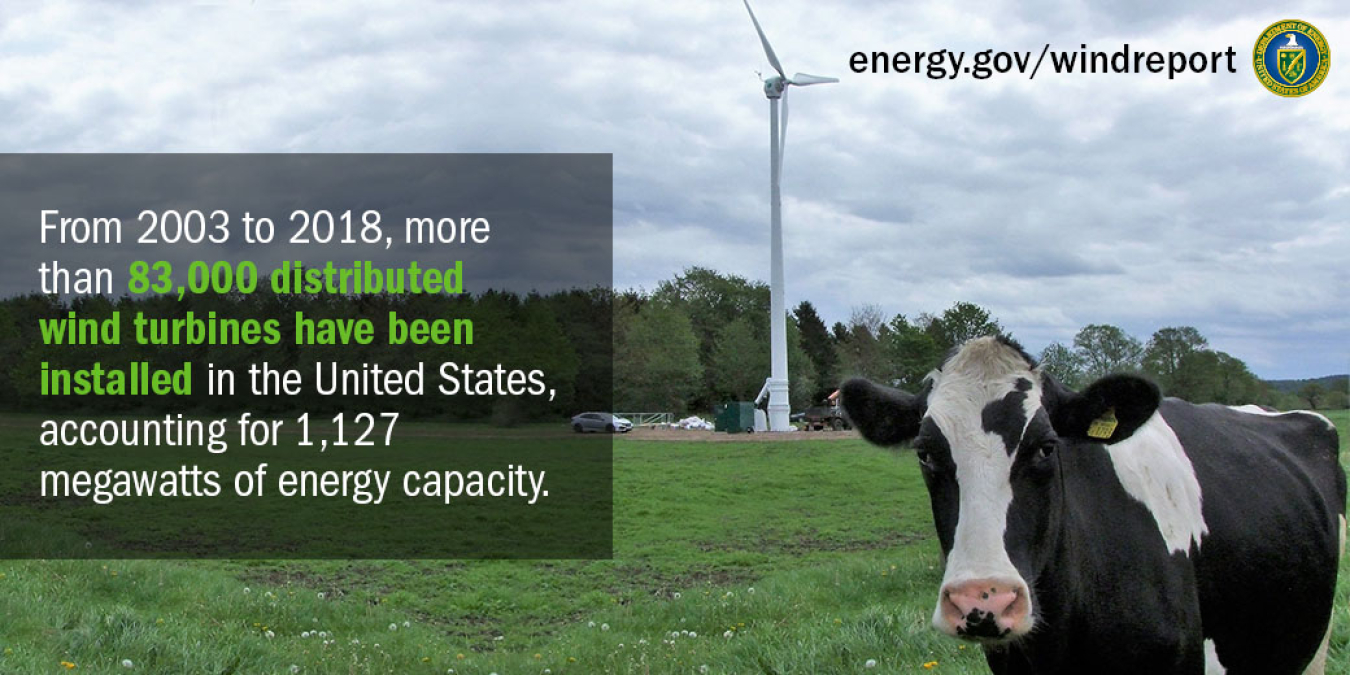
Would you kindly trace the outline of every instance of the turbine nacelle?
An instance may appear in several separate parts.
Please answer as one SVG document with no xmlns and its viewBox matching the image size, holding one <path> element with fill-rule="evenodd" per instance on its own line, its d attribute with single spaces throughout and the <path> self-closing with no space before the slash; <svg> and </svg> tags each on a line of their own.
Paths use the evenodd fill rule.
<svg viewBox="0 0 1350 675">
<path fill-rule="evenodd" d="M 791 79 L 780 75 L 774 75 L 764 79 L 764 90 L 767 98 L 774 99 L 783 97 L 789 85 L 796 86 L 807 86 L 828 83 L 838 83 L 838 78 L 819 76 L 801 73 L 796 73 Z"/>
<path fill-rule="evenodd" d="M 776 99 L 781 98 L 788 84 L 788 80 L 782 76 L 774 75 L 764 80 L 764 91 L 767 98 L 772 99 Z"/>
</svg>

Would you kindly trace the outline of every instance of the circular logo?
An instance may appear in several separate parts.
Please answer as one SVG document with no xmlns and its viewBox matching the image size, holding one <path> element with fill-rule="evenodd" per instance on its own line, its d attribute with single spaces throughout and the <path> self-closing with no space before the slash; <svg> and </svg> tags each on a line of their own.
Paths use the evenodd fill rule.
<svg viewBox="0 0 1350 675">
<path fill-rule="evenodd" d="M 1330 53 L 1326 39 L 1320 31 L 1307 22 L 1299 20 L 1285 20 L 1274 23 L 1264 30 L 1255 45 L 1253 52 L 1254 71 L 1258 79 L 1269 91 L 1284 97 L 1296 97 L 1305 95 L 1316 89 L 1326 78 L 1330 65 Z"/>
</svg>

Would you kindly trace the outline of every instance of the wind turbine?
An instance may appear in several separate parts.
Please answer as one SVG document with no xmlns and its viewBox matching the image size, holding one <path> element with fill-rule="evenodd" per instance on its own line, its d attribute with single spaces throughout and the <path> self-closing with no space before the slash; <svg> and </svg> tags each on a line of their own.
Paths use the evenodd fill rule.
<svg viewBox="0 0 1350 675">
<path fill-rule="evenodd" d="M 771 259 L 771 373 L 756 400 L 758 402 L 768 395 L 768 423 L 770 431 L 787 431 L 791 429 L 789 420 L 790 412 L 785 318 L 780 185 L 782 161 L 788 118 L 788 91 L 790 86 L 803 86 L 839 82 L 836 78 L 797 73 L 788 78 L 747 0 L 743 0 L 764 49 L 767 59 L 777 73 L 764 80 L 764 92 L 770 104 Z M 780 128 L 778 102 L 782 99 L 782 123 Z"/>
</svg>

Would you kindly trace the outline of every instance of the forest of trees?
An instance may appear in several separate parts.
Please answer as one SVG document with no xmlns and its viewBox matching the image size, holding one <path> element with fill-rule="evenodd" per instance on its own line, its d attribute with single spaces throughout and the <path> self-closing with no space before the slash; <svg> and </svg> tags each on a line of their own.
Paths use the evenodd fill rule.
<svg viewBox="0 0 1350 675">
<path fill-rule="evenodd" d="M 125 410 L 207 411 L 249 408 L 261 414 L 369 407 L 360 397 L 322 397 L 312 393 L 294 397 L 206 396 L 204 382 L 188 397 L 39 397 L 39 367 L 44 360 L 66 369 L 146 360 L 158 368 L 176 368 L 189 361 L 202 374 L 207 363 L 235 371 L 243 383 L 247 364 L 265 362 L 276 368 L 307 369 L 319 361 L 337 361 L 349 367 L 371 362 L 391 369 L 447 361 L 543 370 L 557 394 L 554 400 L 427 395 L 382 402 L 382 407 L 428 418 L 515 420 L 566 417 L 585 409 L 708 413 L 716 403 L 755 397 L 770 370 L 768 285 L 696 266 L 648 291 L 575 290 L 544 295 L 488 292 L 475 296 L 398 296 L 252 295 L 190 296 L 182 301 L 167 296 L 62 298 L 33 294 L 0 300 L 0 359 L 9 366 L 0 373 L 0 409 L 77 411 L 93 415 Z M 876 304 L 855 306 L 847 320 L 827 326 L 811 302 L 802 300 L 787 316 L 788 360 L 793 411 L 822 400 L 846 377 L 861 376 L 913 391 L 951 348 L 973 337 L 992 334 L 1013 336 L 982 306 L 960 301 L 938 314 L 886 315 Z M 1212 349 L 1197 328 L 1186 326 L 1162 327 L 1143 341 L 1112 325 L 1088 325 L 1079 330 L 1070 344 L 1052 343 L 1037 356 L 1046 370 L 1074 389 L 1110 372 L 1139 372 L 1156 380 L 1167 394 L 1197 402 L 1256 403 L 1282 408 L 1347 408 L 1346 389 L 1321 382 L 1275 387 L 1257 378 L 1238 357 Z M 291 319 L 297 309 L 312 318 L 368 318 L 383 335 L 391 310 L 403 317 L 472 319 L 476 340 L 473 346 L 390 346 L 380 339 L 367 346 L 295 346 Z M 187 311 L 236 319 L 279 318 L 283 340 L 274 346 L 141 346 L 131 339 L 131 316 L 138 312 L 157 318 L 183 317 Z M 63 317 L 73 309 L 80 318 L 104 318 L 117 310 L 122 316 L 122 344 L 74 347 L 42 344 L 37 320 Z"/>
<path fill-rule="evenodd" d="M 747 399 L 758 392 L 769 370 L 769 290 L 765 284 L 701 268 L 691 268 L 651 292 L 629 291 L 615 295 L 615 402 L 621 408 L 631 410 L 707 411 L 718 401 Z M 827 327 L 811 301 L 801 301 L 787 318 L 792 407 L 798 411 L 828 395 L 844 379 L 858 375 L 914 392 L 950 349 L 973 337 L 996 334 L 1014 338 L 988 310 L 969 302 L 958 302 L 939 314 L 887 315 L 872 303 L 854 307 L 848 320 Z M 1347 392 L 1315 383 L 1288 393 L 1259 380 L 1240 358 L 1210 348 L 1207 339 L 1193 326 L 1162 327 L 1143 341 L 1112 325 L 1094 324 L 1079 329 L 1071 344 L 1052 343 L 1036 356 L 1047 370 L 1073 389 L 1112 372 L 1139 372 L 1157 381 L 1167 395 L 1194 401 L 1233 404 L 1255 403 L 1280 408 L 1346 408 Z"/>
</svg>

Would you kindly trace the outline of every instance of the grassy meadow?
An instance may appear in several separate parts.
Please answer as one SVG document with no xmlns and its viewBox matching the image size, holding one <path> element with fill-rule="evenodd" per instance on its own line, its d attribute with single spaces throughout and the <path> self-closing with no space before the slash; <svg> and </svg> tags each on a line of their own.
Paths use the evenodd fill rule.
<svg viewBox="0 0 1350 675">
<path fill-rule="evenodd" d="M 923 484 L 913 458 L 879 450 L 857 439 L 721 442 L 640 441 L 621 437 L 614 441 L 615 559 L 608 561 L 0 561 L 0 673 L 171 673 L 175 674 L 402 673 L 526 674 L 559 673 L 985 673 L 980 650 L 940 637 L 927 626 L 941 573 Z M 1343 565 L 1330 672 L 1350 672 L 1350 565 Z M 84 545 L 79 537 L 58 531 L 26 532 L 22 523 L 0 523 L 8 536 L 40 537 L 51 550 Z M 437 443 L 435 425 L 407 425 L 399 434 L 402 444 Z M 1334 413 L 1346 458 L 1350 412 Z M 25 434 L 4 433 L 0 444 L 30 443 Z"/>
</svg>

